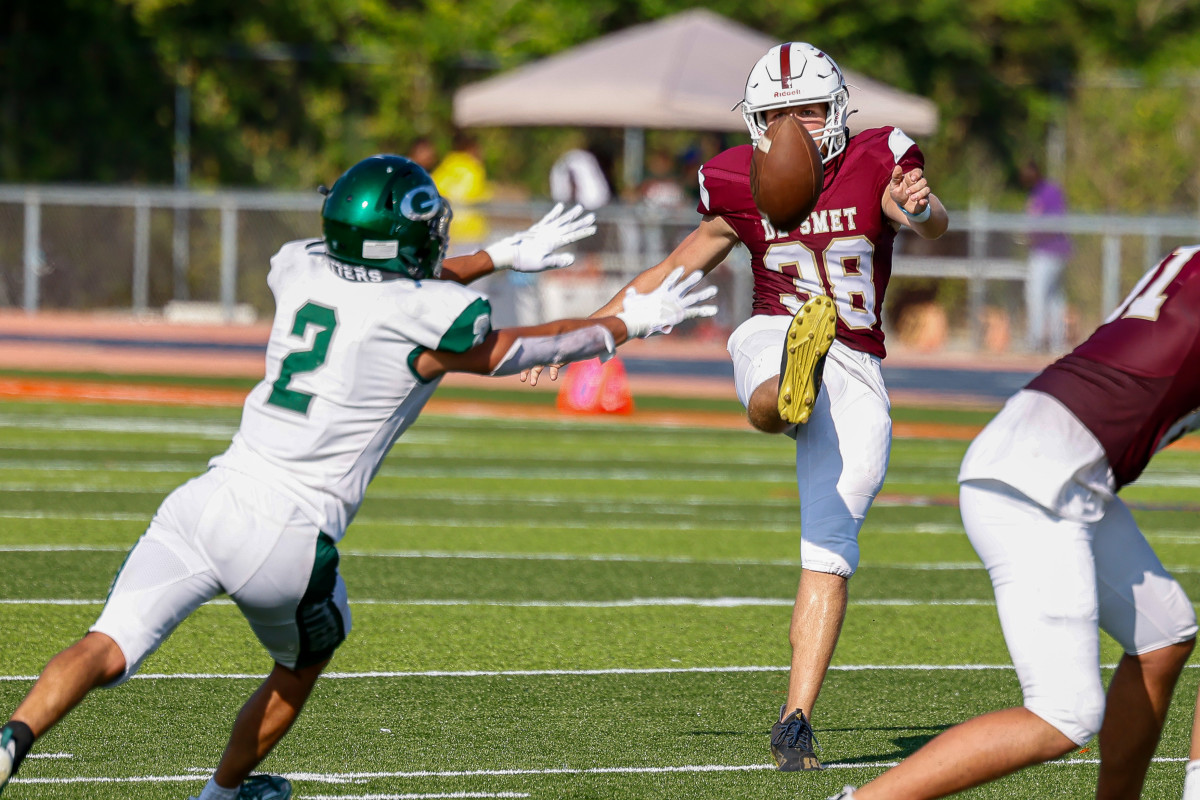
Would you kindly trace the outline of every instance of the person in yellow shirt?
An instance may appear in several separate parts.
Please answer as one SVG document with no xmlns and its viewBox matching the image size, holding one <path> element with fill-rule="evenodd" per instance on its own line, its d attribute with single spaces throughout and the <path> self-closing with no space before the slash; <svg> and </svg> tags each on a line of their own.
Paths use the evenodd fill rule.
<svg viewBox="0 0 1200 800">
<path fill-rule="evenodd" d="M 454 135 L 453 148 L 430 174 L 440 194 L 449 201 L 454 212 L 450 228 L 451 241 L 464 252 L 474 252 L 489 234 L 489 224 L 485 215 L 472 207 L 492 199 L 493 190 L 486 174 L 486 169 L 480 156 L 478 142 L 469 133 L 458 131 Z"/>
</svg>

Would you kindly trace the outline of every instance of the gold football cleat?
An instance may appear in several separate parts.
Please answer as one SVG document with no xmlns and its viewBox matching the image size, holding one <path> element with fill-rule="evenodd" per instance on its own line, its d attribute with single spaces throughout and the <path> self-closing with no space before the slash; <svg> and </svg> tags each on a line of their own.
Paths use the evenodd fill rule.
<svg viewBox="0 0 1200 800">
<path fill-rule="evenodd" d="M 778 394 L 778 412 L 784 421 L 802 425 L 808 421 L 820 388 L 825 356 L 835 337 L 837 316 L 832 298 L 822 295 L 810 297 L 795 315 L 787 331 Z"/>
</svg>

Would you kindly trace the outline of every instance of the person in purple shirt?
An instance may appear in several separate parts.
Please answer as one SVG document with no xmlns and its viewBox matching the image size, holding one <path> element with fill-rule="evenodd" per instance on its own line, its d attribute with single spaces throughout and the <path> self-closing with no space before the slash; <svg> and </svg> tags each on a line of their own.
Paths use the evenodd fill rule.
<svg viewBox="0 0 1200 800">
<path fill-rule="evenodd" d="M 953 794 L 1068 753 L 1098 736 L 1101 756 L 1096 798 L 1139 798 L 1177 681 L 1195 644 L 1196 616 L 1187 595 L 1162 564 L 1117 492 L 1140 476 L 1154 454 L 1200 424 L 1200 245 L 1178 248 L 1143 276 L 1126 299 L 1084 343 L 1054 363 L 1012 397 L 969 447 L 960 470 L 960 509 L 966 533 L 992 579 L 1000 623 L 1023 691 L 1024 705 L 990 712 L 946 730 L 898 765 L 857 790 L 847 786 L 841 800 L 927 800 Z M 1105 691 L 1100 666 L 1100 629 L 1111 635 L 1124 652 Z M 1194 734 L 1184 798 L 1200 799 L 1200 742 Z"/>
<path fill-rule="evenodd" d="M 1071 253 L 1071 242 L 1064 233 L 1036 232 L 1030 235 L 1028 257 L 1028 275 L 1025 286 L 1027 325 L 1026 344 L 1029 350 L 1037 352 L 1046 351 L 1060 353 L 1065 346 L 1066 323 L 1066 306 L 1063 285 L 1063 275 L 1066 263 Z M 1025 212 L 1032 217 L 1060 216 L 1066 214 L 1066 200 L 1061 188 L 1043 176 L 1036 163 L 1030 161 L 1023 166 L 1020 173 L 1021 184 L 1029 191 Z"/>
</svg>

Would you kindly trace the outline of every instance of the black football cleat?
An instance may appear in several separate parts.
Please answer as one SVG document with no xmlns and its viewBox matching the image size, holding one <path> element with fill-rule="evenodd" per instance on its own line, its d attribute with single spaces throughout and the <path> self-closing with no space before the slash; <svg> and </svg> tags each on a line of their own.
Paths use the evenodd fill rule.
<svg viewBox="0 0 1200 800">
<path fill-rule="evenodd" d="M 810 723 L 801 710 L 797 709 L 776 723 L 771 730 L 771 752 L 780 771 L 795 771 L 818 770 L 824 769 L 815 754 L 814 747 L 819 746 Z"/>
<path fill-rule="evenodd" d="M 803 424 L 808 421 L 821 386 L 825 357 L 835 337 L 837 316 L 832 298 L 822 295 L 816 295 L 807 300 L 794 317 L 786 334 L 778 390 L 778 413 L 785 422 Z"/>
</svg>

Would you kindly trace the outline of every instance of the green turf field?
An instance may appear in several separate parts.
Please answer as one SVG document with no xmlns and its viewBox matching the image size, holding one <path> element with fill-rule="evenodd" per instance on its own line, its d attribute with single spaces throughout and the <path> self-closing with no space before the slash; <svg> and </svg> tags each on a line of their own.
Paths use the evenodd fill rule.
<svg viewBox="0 0 1200 800">
<path fill-rule="evenodd" d="M 297 798 L 825 798 L 846 783 L 861 784 L 956 721 L 1021 700 L 991 602 L 991 588 L 960 528 L 954 480 L 964 441 L 896 440 L 888 482 L 862 533 L 862 566 L 851 584 L 852 608 L 815 717 L 826 772 L 781 774 L 771 768 L 767 732 L 785 695 L 788 621 L 798 575 L 798 515 L 790 441 L 748 431 L 650 428 L 552 416 L 544 422 L 424 416 L 389 455 L 340 551 L 356 624 L 297 726 L 262 767 L 294 778 Z M 238 421 L 237 409 L 5 403 L 0 409 L 0 717 L 11 711 L 47 658 L 81 634 L 96 616 L 112 576 L 163 496 L 224 448 Z M 198 791 L 219 757 L 233 714 L 271 664 L 234 607 L 218 600 L 191 617 L 128 685 L 96 694 L 41 741 L 4 798 L 183 798 Z M 1200 599 L 1200 453 L 1162 453 L 1142 481 L 1124 492 L 1156 548 L 1192 596 Z M 1098 752 L 1091 748 L 974 792 L 977 798 L 1087 798 L 1093 793 Z M 1178 798 L 1199 671 L 1186 671 L 1143 797 Z M 897 418 L 982 422 L 987 413 L 898 411 Z M 1104 663 L 1116 662 L 1116 647 L 1106 639 Z"/>
</svg>

